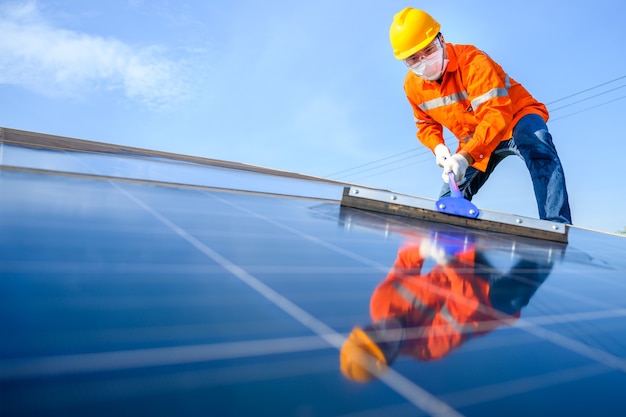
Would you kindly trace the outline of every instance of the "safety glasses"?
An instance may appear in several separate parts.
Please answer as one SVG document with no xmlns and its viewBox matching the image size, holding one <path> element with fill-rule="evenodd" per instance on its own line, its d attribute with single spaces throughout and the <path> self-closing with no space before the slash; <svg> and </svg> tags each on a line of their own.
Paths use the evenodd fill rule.
<svg viewBox="0 0 626 417">
<path fill-rule="evenodd" d="M 409 67 L 412 67 L 424 61 L 434 58 L 439 51 L 439 50 L 443 48 L 443 45 L 439 37 L 436 37 L 429 45 L 412 55 L 408 58 L 404 60 L 405 64 Z"/>
</svg>

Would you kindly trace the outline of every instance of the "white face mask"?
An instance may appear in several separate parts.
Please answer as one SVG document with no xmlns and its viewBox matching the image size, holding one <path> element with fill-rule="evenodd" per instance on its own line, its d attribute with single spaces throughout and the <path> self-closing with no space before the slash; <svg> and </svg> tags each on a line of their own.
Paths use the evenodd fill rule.
<svg viewBox="0 0 626 417">
<path fill-rule="evenodd" d="M 410 67 L 410 68 L 417 76 L 430 81 L 438 80 L 443 74 L 449 61 L 450 60 L 444 59 L 444 49 L 442 46 L 433 54 Z"/>
</svg>

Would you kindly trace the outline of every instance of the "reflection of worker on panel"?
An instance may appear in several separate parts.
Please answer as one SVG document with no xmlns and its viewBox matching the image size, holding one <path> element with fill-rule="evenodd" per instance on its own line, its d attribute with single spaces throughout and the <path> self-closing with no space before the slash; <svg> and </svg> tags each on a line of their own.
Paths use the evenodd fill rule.
<svg viewBox="0 0 626 417">
<path fill-rule="evenodd" d="M 552 265 L 548 259 L 519 259 L 507 273 L 494 270 L 480 251 L 476 250 L 472 244 L 458 237 L 439 237 L 409 243 L 401 248 L 392 269 L 386 278 L 376 289 L 371 297 L 370 312 L 373 323 L 361 328 L 353 329 L 343 346 L 340 353 L 341 370 L 346 377 L 355 381 L 366 382 L 383 374 L 399 355 L 408 355 L 423 361 L 435 360 L 443 357 L 471 338 L 485 334 L 502 325 L 509 324 L 519 317 L 521 309 L 526 306 L 538 287 L 549 275 Z M 424 263 L 429 257 L 437 263 L 428 273 L 421 273 Z"/>
</svg>

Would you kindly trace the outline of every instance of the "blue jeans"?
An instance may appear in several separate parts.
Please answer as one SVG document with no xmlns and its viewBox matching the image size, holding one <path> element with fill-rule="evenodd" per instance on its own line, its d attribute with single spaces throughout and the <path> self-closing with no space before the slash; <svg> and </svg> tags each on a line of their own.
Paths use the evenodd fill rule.
<svg viewBox="0 0 626 417">
<path fill-rule="evenodd" d="M 531 176 L 540 219 L 572 224 L 563 168 L 547 127 L 540 115 L 531 114 L 523 117 L 513 129 L 513 137 L 500 143 L 491 155 L 486 171 L 482 172 L 470 166 L 467 170 L 464 179 L 458 184 L 463 193 L 464 197 L 470 200 L 485 183 L 498 164 L 506 157 L 510 155 L 516 155 L 524 161 Z M 450 186 L 444 183 L 439 197 L 450 196 Z"/>
</svg>

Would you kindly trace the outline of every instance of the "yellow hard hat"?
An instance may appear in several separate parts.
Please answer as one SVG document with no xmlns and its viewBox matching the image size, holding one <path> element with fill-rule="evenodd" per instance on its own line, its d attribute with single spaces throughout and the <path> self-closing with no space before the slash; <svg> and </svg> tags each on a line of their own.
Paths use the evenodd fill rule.
<svg viewBox="0 0 626 417">
<path fill-rule="evenodd" d="M 361 329 L 357 327 L 350 334 L 343 345 L 340 354 L 340 368 L 342 373 L 348 378 L 354 381 L 361 382 L 367 382 L 387 372 L 388 366 L 385 356 L 377 344 Z"/>
<path fill-rule="evenodd" d="M 390 40 L 395 57 L 399 60 L 405 60 L 413 54 L 429 45 L 436 37 L 440 31 L 440 25 L 434 18 L 424 11 L 409 7 L 404 9 L 395 15 L 390 30 Z"/>
</svg>

